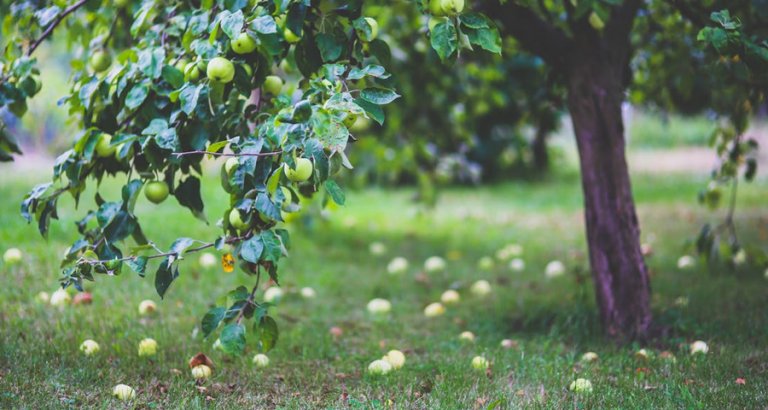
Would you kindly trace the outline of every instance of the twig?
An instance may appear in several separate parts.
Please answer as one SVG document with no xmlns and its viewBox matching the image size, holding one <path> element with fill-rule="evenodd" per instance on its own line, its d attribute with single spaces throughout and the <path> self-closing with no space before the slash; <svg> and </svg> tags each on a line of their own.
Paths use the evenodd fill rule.
<svg viewBox="0 0 768 410">
<path fill-rule="evenodd" d="M 110 260 L 103 260 L 91 261 L 85 260 L 84 262 L 88 264 L 103 264 L 109 262 L 117 261 L 121 262 L 130 260 L 134 261 L 138 259 L 139 255 L 133 255 L 127 257 Z M 215 246 L 215 243 L 206 243 L 204 245 L 184 251 L 183 254 L 188 254 L 197 252 Z M 251 238 L 254 234 L 250 230 L 245 236 L 231 238 L 225 241 L 226 244 L 230 244 Z M 178 252 L 166 252 L 162 253 L 146 256 L 147 259 L 154 259 L 179 254 Z"/>
<path fill-rule="evenodd" d="M 196 150 L 194 151 L 180 152 L 172 153 L 173 156 L 179 157 L 187 155 L 199 154 L 203 154 L 216 156 L 235 157 L 245 156 L 256 157 L 262 157 L 279 155 L 284 152 L 281 150 L 273 152 L 259 153 L 224 153 L 210 152 L 202 150 Z"/>
<path fill-rule="evenodd" d="M 39 202 L 45 202 L 58 196 L 72 188 L 74 187 L 68 184 L 64 187 L 63 187 L 49 195 L 45 197 L 36 199 Z"/>
<path fill-rule="evenodd" d="M 261 265 L 257 265 L 257 270 L 256 275 L 257 277 L 256 282 L 250 294 L 247 305 L 243 306 L 241 310 L 237 320 L 237 324 L 240 324 L 244 316 L 245 310 L 247 306 L 251 304 L 255 304 L 255 294 L 258 289 L 259 284 L 260 280 L 260 273 Z"/>
<path fill-rule="evenodd" d="M 32 43 L 27 52 L 27 56 L 31 56 L 32 54 L 45 39 L 50 36 L 54 28 L 59 25 L 64 18 L 85 4 L 89 0 L 79 0 L 79 1 L 66 9 L 55 19 L 41 35 L 39 38 Z"/>
<path fill-rule="evenodd" d="M 118 20 L 119 20 L 122 15 L 123 10 L 122 8 L 117 11 L 117 12 L 113 21 L 111 24 L 107 37 L 105 39 L 102 44 L 102 47 L 107 47 L 109 41 L 112 37 Z"/>
</svg>

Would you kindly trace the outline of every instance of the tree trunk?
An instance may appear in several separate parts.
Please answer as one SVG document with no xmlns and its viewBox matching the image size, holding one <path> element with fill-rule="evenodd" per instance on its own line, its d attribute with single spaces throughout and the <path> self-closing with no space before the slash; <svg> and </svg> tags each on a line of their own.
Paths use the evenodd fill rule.
<svg viewBox="0 0 768 410">
<path fill-rule="evenodd" d="M 590 259 L 598 307 L 603 328 L 610 336 L 620 339 L 645 338 L 651 322 L 650 299 L 650 281 L 640 248 L 638 224 L 625 154 L 625 145 L 621 106 L 623 94 L 624 59 L 608 55 L 592 43 L 577 49 L 568 72 L 569 93 L 568 103 L 579 150 L 585 207 L 585 217 Z"/>
<path fill-rule="evenodd" d="M 548 133 L 543 125 L 539 125 L 536 131 L 535 137 L 531 146 L 535 171 L 542 173 L 547 171 L 549 167 L 549 158 L 546 144 L 546 140 Z"/>
</svg>

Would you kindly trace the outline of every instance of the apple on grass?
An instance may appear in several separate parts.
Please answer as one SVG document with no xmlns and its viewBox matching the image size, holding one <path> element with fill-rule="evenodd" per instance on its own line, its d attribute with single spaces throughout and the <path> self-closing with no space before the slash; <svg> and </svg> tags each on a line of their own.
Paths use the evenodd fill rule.
<svg viewBox="0 0 768 410">
<path fill-rule="evenodd" d="M 254 364 L 260 368 L 264 368 L 269 366 L 270 360 L 267 355 L 261 354 L 257 354 L 253 357 L 252 362 Z"/>
<path fill-rule="evenodd" d="M 369 245 L 369 250 L 371 254 L 376 255 L 382 255 L 387 252 L 386 251 L 386 247 L 383 243 L 379 242 L 374 242 Z"/>
<path fill-rule="evenodd" d="M 461 333 L 459 337 L 462 341 L 475 343 L 473 342 L 476 340 L 476 336 L 470 331 L 466 331 Z"/>
<path fill-rule="evenodd" d="M 444 314 L 446 310 L 444 306 L 440 303 L 438 301 L 427 306 L 424 310 L 424 312 L 425 316 L 430 317 L 434 317 L 439 316 Z"/>
<path fill-rule="evenodd" d="M 510 261 L 510 262 L 509 266 L 511 271 L 518 272 L 522 272 L 525 268 L 525 263 L 523 259 L 519 258 L 515 258 Z"/>
<path fill-rule="evenodd" d="M 460 297 L 459 293 L 455 290 L 446 290 L 441 296 L 441 302 L 445 304 L 454 304 L 459 302 L 460 301 Z"/>
<path fill-rule="evenodd" d="M 382 359 L 390 364 L 395 371 L 403 367 L 406 360 L 404 353 L 398 350 L 390 350 Z"/>
<path fill-rule="evenodd" d="M 470 291 L 474 294 L 478 296 L 483 296 L 489 294 L 491 291 L 491 286 L 489 282 L 485 280 L 478 280 L 471 286 Z"/>
<path fill-rule="evenodd" d="M 597 362 L 599 358 L 597 354 L 594 352 L 588 352 L 583 354 L 581 358 L 581 362 L 586 363 L 588 363 Z"/>
<path fill-rule="evenodd" d="M 385 314 L 391 312 L 391 303 L 387 300 L 379 298 L 375 298 L 370 301 L 367 305 L 367 309 L 369 313 L 376 314 Z"/>
<path fill-rule="evenodd" d="M 83 292 L 75 295 L 73 302 L 74 306 L 92 304 L 93 300 L 93 298 L 91 294 L 87 292 Z"/>
<path fill-rule="evenodd" d="M 472 359 L 471 363 L 471 367 L 476 370 L 484 370 L 488 368 L 489 368 L 490 364 L 488 360 L 481 356 L 477 356 Z"/>
<path fill-rule="evenodd" d="M 71 297 L 67 291 L 63 289 L 59 289 L 52 294 L 50 298 L 50 304 L 55 307 L 62 307 L 66 305 L 71 301 Z"/>
<path fill-rule="evenodd" d="M 376 376 L 381 375 L 385 375 L 391 371 L 392 371 L 392 365 L 388 362 L 384 360 L 376 360 L 369 364 L 368 373 Z"/>
<path fill-rule="evenodd" d="M 100 348 L 100 347 L 97 342 L 93 340 L 87 339 L 89 340 L 85 340 L 80 346 L 79 349 L 84 352 L 85 356 L 90 356 L 94 354 L 99 352 Z"/>
<path fill-rule="evenodd" d="M 438 256 L 432 256 L 425 261 L 424 266 L 425 271 L 430 272 L 437 272 L 445 270 L 446 266 L 446 263 L 444 259 Z"/>
<path fill-rule="evenodd" d="M 149 300 L 145 300 L 141 302 L 139 306 L 138 311 L 141 316 L 145 316 L 156 312 L 157 311 L 157 307 L 154 301 Z"/>
<path fill-rule="evenodd" d="M 36 300 L 41 303 L 46 304 L 50 301 L 50 296 L 47 292 L 41 291 L 41 293 L 40 291 L 36 297 Z"/>
<path fill-rule="evenodd" d="M 13 265 L 21 262 L 23 256 L 21 250 L 14 248 L 9 248 L 3 255 L 4 262 L 9 265 Z"/>
<path fill-rule="evenodd" d="M 709 348 L 707 344 L 703 341 L 694 341 L 690 346 L 690 351 L 691 355 L 700 354 L 704 354 L 708 353 Z"/>
<path fill-rule="evenodd" d="M 316 297 L 316 292 L 310 287 L 302 287 L 300 291 L 301 296 L 306 299 L 311 299 Z"/>
<path fill-rule="evenodd" d="M 207 269 L 215 267 L 217 263 L 217 259 L 215 255 L 211 253 L 207 252 L 205 252 L 200 255 L 199 260 L 199 265 L 203 268 Z"/>
<path fill-rule="evenodd" d="M 561 276 L 565 273 L 566 269 L 564 264 L 560 260 L 556 260 L 549 262 L 545 269 L 545 276 L 550 279 Z"/>
<path fill-rule="evenodd" d="M 203 364 L 199 364 L 191 369 L 192 375 L 195 380 L 202 380 L 210 378 L 212 374 L 212 369 L 208 366 Z"/>
<path fill-rule="evenodd" d="M 123 401 L 128 401 L 134 399 L 136 395 L 134 389 L 124 384 L 119 384 L 113 388 L 113 397 Z"/>
<path fill-rule="evenodd" d="M 408 262 L 406 258 L 400 257 L 395 257 L 387 266 L 387 271 L 391 274 L 401 274 L 405 272 L 408 268 Z"/>
<path fill-rule="evenodd" d="M 582 378 L 578 378 L 570 384 L 569 389 L 570 390 L 577 393 L 591 393 L 593 390 L 592 384 L 589 380 Z"/>
<path fill-rule="evenodd" d="M 156 340 L 149 338 L 147 338 L 140 341 L 138 349 L 138 353 L 140 357 L 148 357 L 153 356 L 156 354 L 158 346 Z"/>
<path fill-rule="evenodd" d="M 274 286 L 267 289 L 264 294 L 264 302 L 277 302 L 279 301 L 284 297 L 284 290 L 278 287 Z"/>
</svg>

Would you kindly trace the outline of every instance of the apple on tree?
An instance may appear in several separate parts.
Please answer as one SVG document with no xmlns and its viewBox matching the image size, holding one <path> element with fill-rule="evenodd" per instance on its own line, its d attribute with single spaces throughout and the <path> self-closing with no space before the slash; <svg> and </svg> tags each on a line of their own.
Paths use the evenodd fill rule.
<svg viewBox="0 0 768 410">
<path fill-rule="evenodd" d="M 95 149 L 97 156 L 103 158 L 110 157 L 114 155 L 117 149 L 116 147 L 111 145 L 112 135 L 104 133 L 99 137 Z"/>
<path fill-rule="evenodd" d="M 231 61 L 222 57 L 214 57 L 207 65 L 207 76 L 212 80 L 221 83 L 229 83 L 234 79 L 235 67 Z"/>
<path fill-rule="evenodd" d="M 144 188 L 144 192 L 147 199 L 155 204 L 158 204 L 164 201 L 169 195 L 169 188 L 166 182 L 162 181 L 153 181 L 146 184 Z"/>
<path fill-rule="evenodd" d="M 289 167 L 287 163 L 284 166 L 284 171 L 288 179 L 293 182 L 303 182 L 307 180 L 311 177 L 313 170 L 313 165 L 311 160 L 306 158 L 296 158 L 296 164 L 295 168 Z"/>
<path fill-rule="evenodd" d="M 91 56 L 90 61 L 90 65 L 94 72 L 99 73 L 104 71 L 108 69 L 112 62 L 111 56 L 106 52 L 102 50 L 98 50 Z"/>
<path fill-rule="evenodd" d="M 257 49 L 257 44 L 255 40 L 247 33 L 243 32 L 239 36 L 235 41 L 231 42 L 231 46 L 233 51 L 238 54 L 247 54 L 252 52 Z"/>
<path fill-rule="evenodd" d="M 281 78 L 274 75 L 270 75 L 265 78 L 264 82 L 261 87 L 261 91 L 262 95 L 266 98 L 273 98 L 280 94 L 283 86 L 283 82 Z"/>
</svg>

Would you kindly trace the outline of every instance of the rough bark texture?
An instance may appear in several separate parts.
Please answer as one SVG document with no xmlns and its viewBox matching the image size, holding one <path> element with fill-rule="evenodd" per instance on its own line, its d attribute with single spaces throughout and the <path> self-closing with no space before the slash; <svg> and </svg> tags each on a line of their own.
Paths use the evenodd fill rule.
<svg viewBox="0 0 768 410">
<path fill-rule="evenodd" d="M 623 98 L 624 58 L 586 42 L 578 45 L 568 74 L 569 90 L 568 102 L 579 150 L 585 207 L 585 216 L 591 266 L 597 301 L 604 330 L 613 337 L 635 339 L 645 337 L 651 322 L 650 299 L 650 283 L 639 243 L 639 229 L 625 154 L 625 144 L 621 108 Z"/>
<path fill-rule="evenodd" d="M 532 142 L 531 146 L 535 170 L 540 174 L 546 172 L 549 167 L 549 157 L 546 142 L 548 134 L 542 125 L 538 127 L 535 137 Z"/>
</svg>

